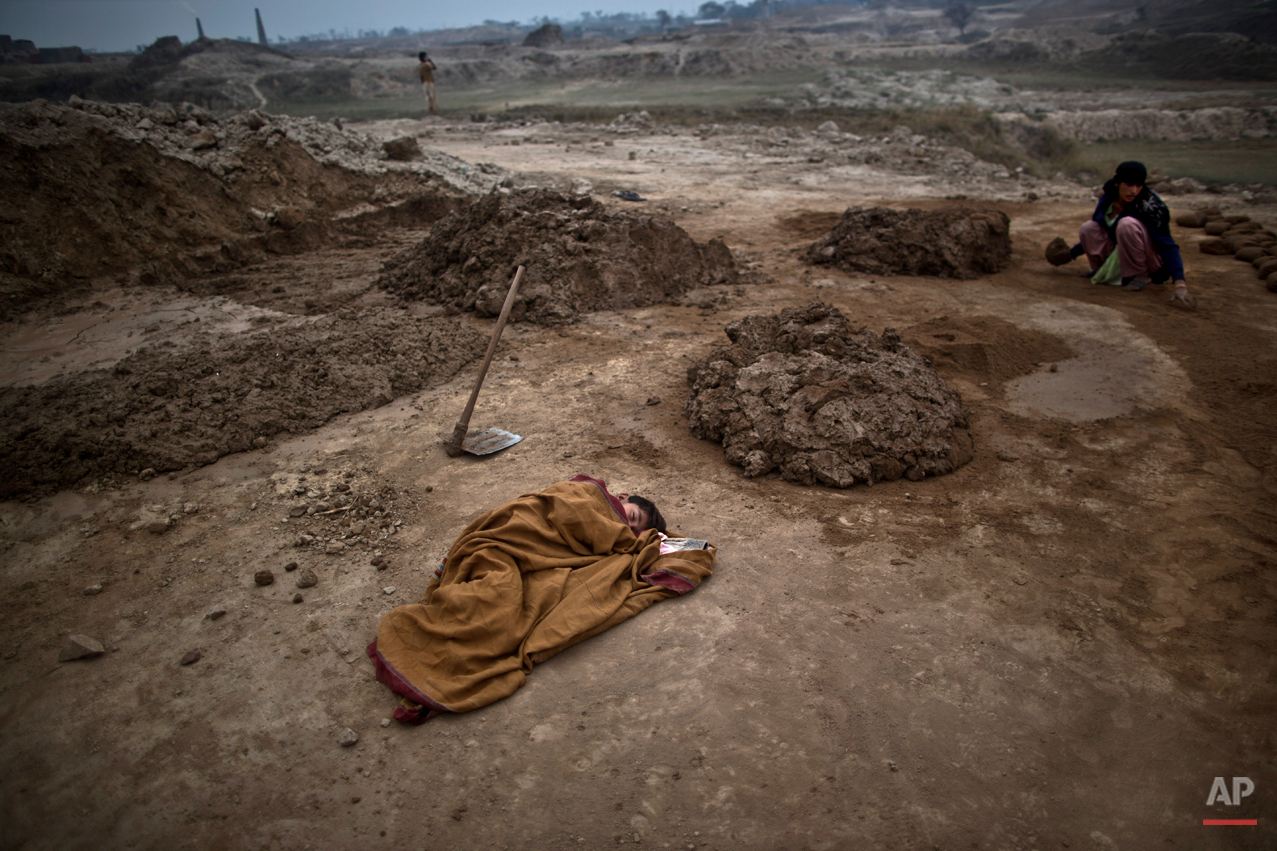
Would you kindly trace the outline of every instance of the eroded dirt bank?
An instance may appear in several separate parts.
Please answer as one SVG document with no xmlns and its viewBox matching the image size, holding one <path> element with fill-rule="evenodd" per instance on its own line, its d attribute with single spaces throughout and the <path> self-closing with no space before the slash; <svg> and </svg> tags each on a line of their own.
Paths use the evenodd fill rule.
<svg viewBox="0 0 1277 851">
<path fill-rule="evenodd" d="M 204 466 L 141 480 L 106 478 L 43 500 L 0 503 L 4 571 L 0 575 L 0 846 L 7 848 L 195 847 L 208 848 L 484 847 L 909 848 L 1259 848 L 1271 846 L 1277 789 L 1272 728 L 1277 467 L 1271 418 L 1277 387 L 1275 300 L 1245 263 L 1196 250 L 1204 231 L 1178 228 L 1199 310 L 1173 311 L 1159 285 L 1135 294 L 1093 285 L 1041 256 L 1051 237 L 1070 235 L 1092 207 L 1089 188 L 969 167 L 905 134 L 889 141 L 717 129 L 697 136 L 656 129 L 595 146 L 582 128 L 457 128 L 433 143 L 468 162 L 491 162 L 543 187 L 590 180 L 599 204 L 635 209 L 609 192 L 633 188 L 701 244 L 720 237 L 741 267 L 770 281 L 716 284 L 688 292 L 680 303 L 588 312 L 555 328 L 519 322 L 507 328 L 472 423 L 515 429 L 525 441 L 495 457 L 449 459 L 440 446 L 470 394 L 472 371 Z M 719 546 L 715 576 L 691 596 L 668 602 L 539 666 L 524 689 L 487 709 L 410 728 L 386 723 L 394 706 L 361 653 L 384 610 L 417 597 L 442 552 L 475 513 L 580 471 L 656 500 L 673 527 Z M 947 475 L 834 490 L 745 475 L 687 429 L 687 368 L 724 343 L 731 321 L 824 301 L 877 335 L 892 327 L 962 396 L 973 458 Z M 1006 269 L 968 280 L 855 273 L 809 266 L 802 257 L 852 207 L 950 207 L 958 194 L 1009 216 L 1012 253 Z M 236 297 L 149 287 L 146 311 L 96 346 L 117 347 L 128 330 L 181 339 L 168 309 L 205 310 L 212 299 L 238 318 L 223 329 L 253 339 L 246 302 L 299 317 L 339 300 L 371 308 L 386 301 L 371 285 L 381 262 L 425 238 L 419 227 L 327 252 L 277 257 L 237 270 Z M 21 330 L 35 335 L 12 367 L 37 386 L 96 361 L 81 339 L 55 333 L 110 294 L 99 292 Z M 358 310 L 313 320 L 399 341 L 439 309 L 414 305 L 391 327 Z M 1238 807 L 1205 804 L 1214 777 L 1250 776 L 1256 791 Z M 1211 204 L 1272 221 L 1275 210 L 1230 196 L 1181 195 L 1172 211 Z M 101 658 L 57 663 L 66 636 L 83 633 L 103 642 Z M 1257 828 L 1204 828 L 1203 818 L 1259 818 Z M 399 122 L 364 129 L 376 139 L 421 133 Z M 851 160 L 865 145 L 902 167 Z M 484 339 L 485 319 L 447 317 Z"/>
</svg>

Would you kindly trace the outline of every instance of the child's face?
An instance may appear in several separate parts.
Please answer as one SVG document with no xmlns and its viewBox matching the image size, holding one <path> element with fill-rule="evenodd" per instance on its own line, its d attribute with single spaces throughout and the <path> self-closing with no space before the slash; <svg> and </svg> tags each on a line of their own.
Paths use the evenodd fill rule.
<svg viewBox="0 0 1277 851">
<path fill-rule="evenodd" d="M 636 536 L 640 534 L 645 530 L 650 527 L 650 518 L 648 513 L 635 504 L 627 501 L 622 501 L 622 507 L 627 523 Z M 623 494 L 622 500 L 626 498 Z"/>
<path fill-rule="evenodd" d="M 1118 184 L 1119 197 L 1124 204 L 1133 202 L 1144 186 L 1136 184 L 1134 185 L 1123 182 Z"/>
</svg>

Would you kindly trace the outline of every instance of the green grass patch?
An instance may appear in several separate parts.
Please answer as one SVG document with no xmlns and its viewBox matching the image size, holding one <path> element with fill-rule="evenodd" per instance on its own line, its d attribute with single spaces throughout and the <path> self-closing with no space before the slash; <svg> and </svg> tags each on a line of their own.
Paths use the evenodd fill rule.
<svg viewBox="0 0 1277 851">
<path fill-rule="evenodd" d="M 1196 141 L 1184 142 L 1131 140 L 1080 145 L 1076 155 L 1077 167 L 1104 177 L 1111 176 L 1116 165 L 1124 160 L 1138 160 L 1170 177 L 1191 177 L 1206 183 L 1277 184 L 1277 138 L 1221 141 Z"/>
</svg>

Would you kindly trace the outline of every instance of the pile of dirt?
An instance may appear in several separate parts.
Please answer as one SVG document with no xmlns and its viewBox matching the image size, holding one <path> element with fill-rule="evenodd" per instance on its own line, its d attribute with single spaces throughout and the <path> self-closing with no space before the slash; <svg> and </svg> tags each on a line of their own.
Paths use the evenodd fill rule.
<svg viewBox="0 0 1277 851">
<path fill-rule="evenodd" d="M 1008 216 L 997 209 L 946 207 L 931 211 L 912 209 L 901 211 L 883 207 L 849 208 L 831 232 L 808 248 L 807 262 L 819 265 L 834 265 L 845 271 L 875 274 L 908 274 L 970 279 L 1002 270 L 1010 260 L 1011 246 Z"/>
<path fill-rule="evenodd" d="M 487 342 L 482 333 L 443 318 L 413 318 L 385 308 L 313 318 L 284 319 L 251 332 L 219 337 L 195 333 L 190 347 L 151 346 L 126 357 L 109 370 L 86 371 L 34 386 L 0 389 L 0 453 L 7 474 L 0 481 L 0 500 L 69 487 L 88 477 L 123 477 L 147 471 L 162 472 L 211 463 L 224 455 L 266 445 L 275 434 L 311 431 L 339 414 L 379 407 L 402 395 L 441 384 L 481 353 Z"/>
<path fill-rule="evenodd" d="M 835 307 L 815 302 L 804 309 L 785 309 L 780 315 L 752 316 L 729 324 L 725 329 L 732 345 L 718 348 L 688 371 L 692 389 L 685 406 L 693 435 L 723 443 L 726 459 L 754 478 L 778 469 L 783 479 L 807 485 L 821 484 L 836 487 L 949 473 L 972 459 L 972 441 L 961 399 L 916 352 L 901 343 L 899 335 L 889 328 L 880 336 L 853 328 Z"/>
<path fill-rule="evenodd" d="M 609 209 L 591 197 L 531 189 L 507 194 L 496 193 L 437 222 L 422 243 L 388 262 L 378 285 L 407 299 L 443 304 L 453 309 L 492 317 L 500 312 L 516 267 L 522 264 L 527 270 L 510 319 L 552 326 L 572 322 L 582 313 L 605 309 L 623 309 L 678 302 L 692 288 L 737 283 L 740 274 L 729 249 L 720 238 L 699 244 L 673 222 L 637 212 Z"/>
<path fill-rule="evenodd" d="M 173 284 L 208 271 L 224 271 L 260 260 L 265 253 L 297 253 L 359 226 L 360 219 L 405 204 L 442 215 L 490 189 L 505 176 L 497 167 L 476 167 L 437 152 L 423 151 L 423 157 L 410 163 L 389 162 L 380 143 L 331 123 L 267 115 L 255 110 L 222 121 L 201 108 L 161 109 L 76 101 L 66 107 L 37 102 L 0 111 L 0 265 L 0 319 L 11 319 L 41 299 L 72 289 L 98 276 L 119 275 L 122 282 Z"/>
</svg>

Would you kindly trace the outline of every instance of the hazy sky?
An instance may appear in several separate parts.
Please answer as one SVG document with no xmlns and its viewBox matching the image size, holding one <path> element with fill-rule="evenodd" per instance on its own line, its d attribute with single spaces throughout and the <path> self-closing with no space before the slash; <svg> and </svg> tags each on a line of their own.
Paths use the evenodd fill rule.
<svg viewBox="0 0 1277 851">
<path fill-rule="evenodd" d="M 578 20 L 583 11 L 612 13 L 621 12 L 654 14 L 658 9 L 691 15 L 703 0 L 495 0 L 469 0 L 465 2 L 441 2 L 434 0 L 241 0 L 0 0 L 0 34 L 34 41 L 37 47 L 75 46 L 102 51 L 132 50 L 138 45 L 148 45 L 163 35 L 177 35 L 185 42 L 197 37 L 195 20 L 198 16 L 208 38 L 256 37 L 254 9 L 260 9 L 268 38 L 273 43 L 277 36 L 292 37 L 337 31 L 386 30 L 399 25 L 412 30 L 449 28 L 482 23 L 485 19 L 526 22 L 545 15 L 566 22 Z"/>
</svg>

